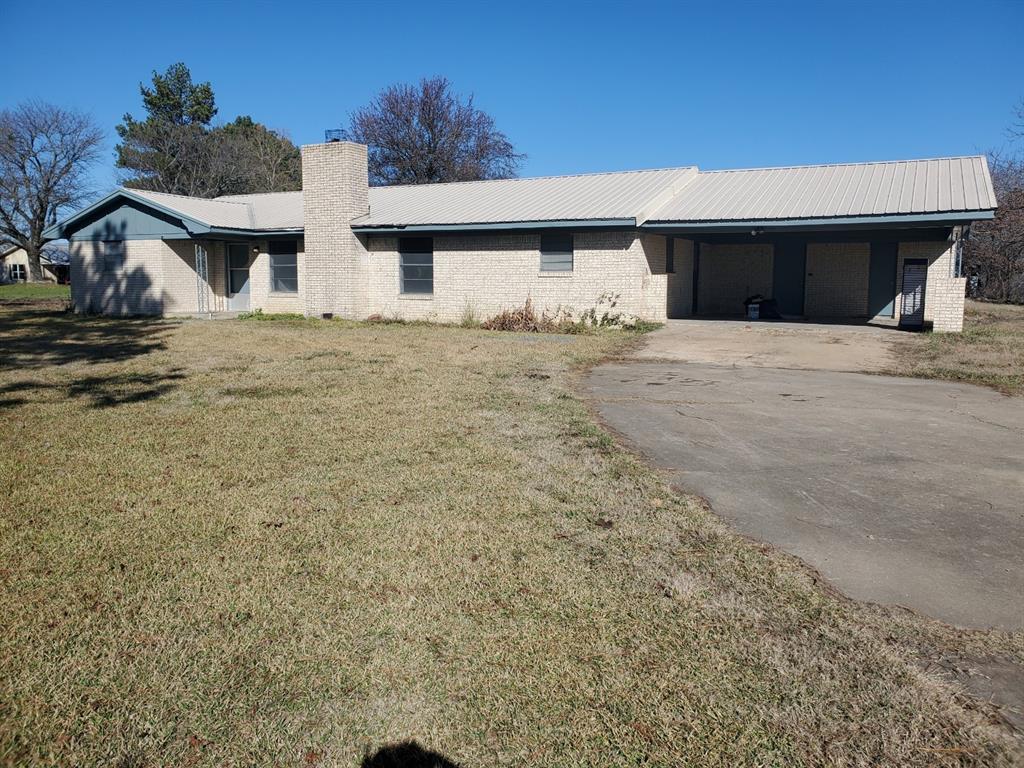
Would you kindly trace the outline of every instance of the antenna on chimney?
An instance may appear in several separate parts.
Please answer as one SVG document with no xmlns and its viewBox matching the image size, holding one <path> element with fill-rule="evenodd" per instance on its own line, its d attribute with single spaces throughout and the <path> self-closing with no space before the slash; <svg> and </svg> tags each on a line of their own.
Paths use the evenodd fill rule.
<svg viewBox="0 0 1024 768">
<path fill-rule="evenodd" d="M 345 131 L 342 129 L 329 129 L 325 131 L 325 139 L 327 143 L 340 142 L 345 140 Z"/>
</svg>

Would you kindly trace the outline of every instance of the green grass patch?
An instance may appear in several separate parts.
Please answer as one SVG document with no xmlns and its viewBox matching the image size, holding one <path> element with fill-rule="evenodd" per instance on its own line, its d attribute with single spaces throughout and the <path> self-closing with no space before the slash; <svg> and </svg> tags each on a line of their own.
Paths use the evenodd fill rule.
<svg viewBox="0 0 1024 768">
<path fill-rule="evenodd" d="M 70 300 L 70 287 L 66 285 L 59 285 L 51 283 L 34 283 L 20 282 L 0 286 L 0 301 L 53 299 L 54 300 Z"/>
<path fill-rule="evenodd" d="M 239 314 L 237 319 L 248 321 L 281 322 L 286 322 L 305 321 L 309 318 L 299 313 L 266 313 L 261 309 L 257 309 L 252 311 L 243 312 Z"/>
<path fill-rule="evenodd" d="M 614 766 L 995 765 L 1016 760 L 1012 742 L 986 712 L 923 670 L 929 661 L 965 653 L 1024 659 L 1021 634 L 957 631 L 907 614 L 839 599 L 794 559 L 733 534 L 695 498 L 679 495 L 595 423 L 573 388 L 580 368 L 623 350 L 631 334 L 531 335 L 415 325 L 302 322 L 117 320 L 0 308 L 0 763 L 8 765 L 358 765 L 367 752 L 412 739 L 462 765 Z"/>
</svg>

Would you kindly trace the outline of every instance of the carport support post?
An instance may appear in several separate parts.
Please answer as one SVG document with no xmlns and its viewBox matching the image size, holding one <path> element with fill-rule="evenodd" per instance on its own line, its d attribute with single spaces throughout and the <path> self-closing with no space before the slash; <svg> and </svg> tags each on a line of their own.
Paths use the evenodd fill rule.
<svg viewBox="0 0 1024 768">
<path fill-rule="evenodd" d="M 698 313 L 698 289 L 699 275 L 700 253 L 700 242 L 695 240 L 693 246 L 692 294 L 691 311 L 691 316 L 696 316 Z"/>
</svg>

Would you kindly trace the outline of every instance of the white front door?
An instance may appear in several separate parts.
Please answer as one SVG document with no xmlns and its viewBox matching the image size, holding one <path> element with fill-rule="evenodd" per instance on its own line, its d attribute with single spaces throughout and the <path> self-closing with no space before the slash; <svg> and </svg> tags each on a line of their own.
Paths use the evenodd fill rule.
<svg viewBox="0 0 1024 768">
<path fill-rule="evenodd" d="M 228 273 L 227 278 L 228 288 L 227 297 L 228 309 L 232 311 L 247 311 L 250 307 L 249 245 L 245 243 L 230 243 L 227 247 L 227 263 Z"/>
</svg>

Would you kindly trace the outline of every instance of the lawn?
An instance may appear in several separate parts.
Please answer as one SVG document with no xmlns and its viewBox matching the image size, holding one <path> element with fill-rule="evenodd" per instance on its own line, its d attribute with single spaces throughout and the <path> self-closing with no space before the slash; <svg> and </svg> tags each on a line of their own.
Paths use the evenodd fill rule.
<svg viewBox="0 0 1024 768">
<path fill-rule="evenodd" d="M 1024 660 L 1024 635 L 953 630 L 902 611 L 856 604 L 837 596 L 796 560 L 733 534 L 696 499 L 680 495 L 597 426 L 574 388 L 578 371 L 634 341 L 630 334 L 531 335 L 451 328 L 316 321 L 189 321 L 82 319 L 43 307 L 0 305 L 0 763 L 8 765 L 354 765 L 384 746 L 412 740 L 462 766 L 505 765 L 613 766 L 992 765 L 1021 763 L 1020 743 L 994 722 L 991 711 L 944 684 L 939 672 L 951 659 L 987 657 Z"/>
<path fill-rule="evenodd" d="M 0 286 L 0 303 L 5 303 L 13 301 L 28 300 L 34 301 L 45 300 L 51 300 L 70 301 L 70 287 L 66 285 L 59 285 L 51 283 L 13 283 Z"/>
<path fill-rule="evenodd" d="M 951 380 L 984 385 L 1012 395 L 1024 395 L 1024 306 L 992 304 L 968 300 L 965 311 L 964 330 L 962 334 L 919 334 L 906 339 L 897 347 L 897 363 L 895 372 L 902 375 Z"/>
</svg>

